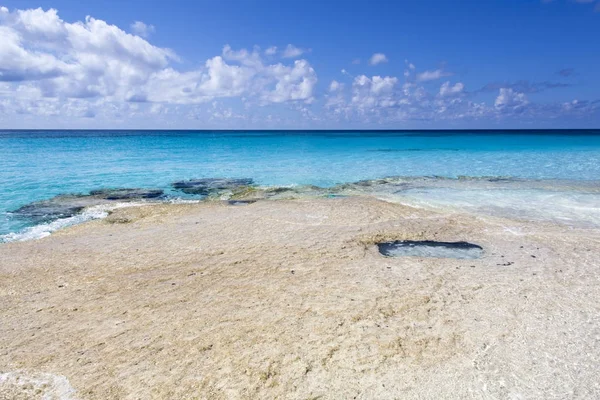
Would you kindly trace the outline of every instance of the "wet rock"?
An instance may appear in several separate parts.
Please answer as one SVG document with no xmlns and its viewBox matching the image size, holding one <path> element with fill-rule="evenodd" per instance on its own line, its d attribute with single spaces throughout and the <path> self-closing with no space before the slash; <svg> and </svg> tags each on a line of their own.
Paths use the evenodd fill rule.
<svg viewBox="0 0 600 400">
<path fill-rule="evenodd" d="M 265 193 L 274 195 L 288 192 L 292 192 L 294 190 L 290 187 L 270 187 L 265 190 Z"/>
<path fill-rule="evenodd" d="M 268 188 L 265 192 L 266 198 L 278 199 L 282 199 L 295 198 L 305 196 L 319 196 L 327 193 L 327 190 L 313 185 L 297 185 L 299 186 L 285 187 L 274 187 Z"/>
<path fill-rule="evenodd" d="M 239 189 L 244 187 L 253 186 L 253 180 L 249 178 L 205 178 L 203 179 L 196 179 L 184 181 L 180 181 L 172 183 L 172 187 L 185 193 L 190 194 L 208 195 L 217 193 L 223 191 Z"/>
<path fill-rule="evenodd" d="M 155 189 L 133 189 L 127 188 L 125 189 L 103 189 L 91 191 L 90 194 L 92 196 L 102 198 L 108 200 L 121 200 L 144 199 L 153 199 L 161 197 L 164 193 L 163 190 Z"/>
<path fill-rule="evenodd" d="M 472 243 L 462 242 L 414 241 L 394 241 L 392 242 L 384 242 L 378 244 L 379 251 L 383 256 L 394 257 L 411 256 L 422 257 L 445 258 L 468 259 L 473 259 L 480 258 L 483 253 L 482 247 Z"/>
<path fill-rule="evenodd" d="M 66 195 L 62 196 L 57 196 L 51 199 L 28 204 L 11 212 L 17 216 L 25 217 L 37 223 L 44 222 L 60 218 L 64 218 L 72 216 L 82 211 L 84 208 L 96 204 L 91 204 L 85 196 L 71 196 Z"/>
<path fill-rule="evenodd" d="M 242 188 L 232 190 L 230 198 L 232 200 L 243 200 L 254 201 L 262 199 L 270 199 L 275 200 L 292 199 L 306 197 L 315 197 L 324 195 L 330 192 L 328 191 L 330 190 L 311 185 L 298 185 L 300 186 L 280 187 L 258 187 L 254 186 L 250 187 L 240 187 Z"/>
<path fill-rule="evenodd" d="M 81 212 L 86 208 L 105 204 L 109 204 L 116 201 L 125 202 L 147 199 L 154 199 L 163 196 L 163 190 L 145 189 L 101 189 L 92 191 L 87 195 L 61 195 L 45 200 L 34 202 L 21 207 L 11 212 L 16 216 L 28 219 L 35 223 L 40 223 L 52 221 L 57 219 L 70 217 Z"/>
</svg>

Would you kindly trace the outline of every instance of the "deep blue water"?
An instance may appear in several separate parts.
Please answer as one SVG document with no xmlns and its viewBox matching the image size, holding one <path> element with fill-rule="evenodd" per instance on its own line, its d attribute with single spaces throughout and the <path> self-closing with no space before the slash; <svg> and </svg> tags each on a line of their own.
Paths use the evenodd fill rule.
<svg viewBox="0 0 600 400">
<path fill-rule="evenodd" d="M 97 188 L 135 187 L 168 189 L 171 182 L 183 179 L 209 177 L 248 177 L 263 185 L 313 184 L 321 186 L 389 176 L 507 176 L 531 179 L 600 180 L 600 130 L 588 131 L 366 131 L 132 131 L 0 131 L 0 235 L 25 228 L 26 222 L 14 218 L 6 213 L 28 203 L 66 193 L 85 193 Z"/>
</svg>

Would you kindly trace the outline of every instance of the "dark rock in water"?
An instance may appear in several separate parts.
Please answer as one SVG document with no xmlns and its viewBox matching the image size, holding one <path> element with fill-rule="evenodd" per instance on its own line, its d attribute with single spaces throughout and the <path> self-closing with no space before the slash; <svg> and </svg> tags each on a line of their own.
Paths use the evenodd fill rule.
<svg viewBox="0 0 600 400">
<path fill-rule="evenodd" d="M 164 193 L 163 190 L 155 189 L 132 189 L 128 188 L 126 189 L 105 189 L 95 190 L 90 192 L 90 196 L 98 197 L 109 200 L 121 200 L 144 199 L 150 199 L 162 197 Z"/>
<path fill-rule="evenodd" d="M 109 204 L 115 201 L 121 201 L 125 202 L 146 199 L 154 199 L 163 196 L 163 190 L 145 189 L 101 189 L 92 191 L 87 195 L 61 195 L 45 200 L 34 202 L 21 207 L 13 212 L 14 216 L 26 218 L 36 223 L 41 223 L 63 218 L 70 217 L 81 212 L 87 207 Z"/>
<path fill-rule="evenodd" d="M 293 191 L 293 188 L 289 187 L 271 187 L 269 188 L 268 188 L 264 191 L 268 194 L 279 194 Z"/>
<path fill-rule="evenodd" d="M 14 215 L 25 217 L 37 223 L 39 223 L 72 216 L 82 211 L 88 205 L 85 201 L 85 196 L 58 196 L 51 199 L 28 204 L 13 211 Z"/>
<path fill-rule="evenodd" d="M 172 187 L 185 193 L 189 194 L 210 195 L 221 191 L 238 189 L 244 187 L 253 185 L 253 180 L 249 178 L 241 178 L 237 179 L 233 178 L 206 178 L 204 179 L 196 179 L 184 181 L 180 181 L 172 183 Z"/>
<path fill-rule="evenodd" d="M 445 258 L 472 259 L 480 258 L 483 253 L 482 247 L 468 242 L 448 242 L 426 241 L 396 241 L 392 242 L 384 242 L 378 244 L 379 251 L 382 255 L 392 257 L 412 256 L 423 257 Z"/>
</svg>

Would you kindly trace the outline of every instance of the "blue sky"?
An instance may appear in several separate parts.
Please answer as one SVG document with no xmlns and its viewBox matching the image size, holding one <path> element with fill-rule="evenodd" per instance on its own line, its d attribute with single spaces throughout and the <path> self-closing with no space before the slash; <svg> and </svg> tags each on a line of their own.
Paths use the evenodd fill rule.
<svg viewBox="0 0 600 400">
<path fill-rule="evenodd" d="M 312 128 L 336 129 L 391 128 L 407 129 L 466 128 L 600 128 L 600 0 L 372 1 L 143 1 L 0 0 L 0 124 L 0 128 L 96 128 L 269 129 Z"/>
</svg>

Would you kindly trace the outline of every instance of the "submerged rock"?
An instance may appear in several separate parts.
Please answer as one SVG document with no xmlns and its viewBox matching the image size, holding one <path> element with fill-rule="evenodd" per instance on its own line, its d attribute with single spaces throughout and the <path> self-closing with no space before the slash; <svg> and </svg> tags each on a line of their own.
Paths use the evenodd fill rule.
<svg viewBox="0 0 600 400">
<path fill-rule="evenodd" d="M 208 195 L 217 193 L 222 191 L 235 190 L 253 185 L 253 180 L 250 178 L 204 178 L 202 179 L 195 179 L 184 181 L 179 181 L 172 183 L 172 187 L 185 193 L 190 194 Z"/>
<path fill-rule="evenodd" d="M 278 187 L 247 187 L 232 191 L 230 199 L 235 200 L 250 200 L 269 199 L 273 200 L 294 199 L 308 197 L 319 197 L 327 194 L 330 190 L 311 185 L 298 185 L 300 186 Z"/>
<path fill-rule="evenodd" d="M 12 212 L 14 215 L 30 219 L 33 222 L 40 223 L 73 216 L 81 212 L 86 208 L 105 204 L 109 204 L 116 201 L 127 202 L 138 200 L 159 198 L 163 195 L 163 191 L 154 189 L 101 189 L 92 191 L 87 195 L 61 195 L 45 200 L 34 202 L 21 207 Z"/>
<path fill-rule="evenodd" d="M 60 218 L 64 218 L 72 216 L 80 212 L 86 207 L 90 205 L 85 196 L 77 196 L 61 195 L 48 200 L 45 200 L 31 203 L 21 207 L 11 212 L 15 215 L 25 217 L 30 219 L 37 223 L 44 222 Z"/>
<path fill-rule="evenodd" d="M 95 190 L 90 192 L 90 196 L 98 197 L 109 200 L 120 200 L 143 199 L 149 199 L 158 198 L 164 195 L 164 191 L 159 189 L 133 189 L 127 188 L 125 189 L 105 189 Z"/>
<path fill-rule="evenodd" d="M 446 258 L 469 259 L 474 259 L 479 258 L 483 255 L 483 250 L 481 246 L 463 241 L 459 242 L 418 241 L 396 241 L 392 242 L 384 242 L 378 244 L 379 251 L 382 255 L 390 257 L 415 256 L 420 257 Z"/>
</svg>

